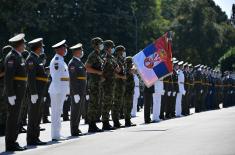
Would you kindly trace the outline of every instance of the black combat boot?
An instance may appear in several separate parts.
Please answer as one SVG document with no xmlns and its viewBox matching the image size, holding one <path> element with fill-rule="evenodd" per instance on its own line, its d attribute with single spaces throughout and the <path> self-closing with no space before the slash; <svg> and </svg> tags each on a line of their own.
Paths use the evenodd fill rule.
<svg viewBox="0 0 235 155">
<path fill-rule="evenodd" d="M 125 127 L 137 126 L 135 125 L 137 124 L 133 124 L 130 119 L 125 119 Z"/>
<path fill-rule="evenodd" d="M 121 123 L 120 124 L 119 120 L 115 120 L 114 122 L 113 120 L 114 126 L 115 128 L 119 128 L 123 127 Z"/>
<path fill-rule="evenodd" d="M 43 124 L 47 123 L 51 123 L 48 119 L 47 115 L 46 117 L 43 117 L 43 122 L 42 120 Z"/>
<path fill-rule="evenodd" d="M 99 132 L 103 132 L 103 130 L 99 129 L 96 125 L 96 123 L 92 122 L 90 124 L 89 122 L 89 127 L 88 132 L 92 133 Z"/>
<path fill-rule="evenodd" d="M 116 128 L 111 126 L 109 123 L 110 122 L 103 122 L 103 128 L 101 129 L 106 130 L 115 130 Z"/>
</svg>

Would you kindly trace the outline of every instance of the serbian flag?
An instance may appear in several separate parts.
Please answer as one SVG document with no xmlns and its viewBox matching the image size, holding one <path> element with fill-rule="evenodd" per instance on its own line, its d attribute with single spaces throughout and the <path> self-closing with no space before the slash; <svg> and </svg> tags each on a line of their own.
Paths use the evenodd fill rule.
<svg viewBox="0 0 235 155">
<path fill-rule="evenodd" d="M 162 79 L 167 76 L 173 73 L 173 67 L 171 59 L 172 59 L 171 41 L 171 32 L 168 32 L 161 37 L 159 38 L 153 43 L 149 45 L 133 57 L 133 61 L 142 79 L 147 87 L 149 87 L 153 85 L 157 80 Z"/>
</svg>

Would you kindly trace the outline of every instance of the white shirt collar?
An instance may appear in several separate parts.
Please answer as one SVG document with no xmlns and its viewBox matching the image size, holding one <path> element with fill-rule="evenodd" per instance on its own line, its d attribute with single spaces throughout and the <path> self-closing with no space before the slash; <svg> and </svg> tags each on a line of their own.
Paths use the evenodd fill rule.
<svg viewBox="0 0 235 155">
<path fill-rule="evenodd" d="M 58 54 L 57 54 L 54 56 L 61 58 L 63 61 L 64 59 L 64 57 Z"/>
</svg>

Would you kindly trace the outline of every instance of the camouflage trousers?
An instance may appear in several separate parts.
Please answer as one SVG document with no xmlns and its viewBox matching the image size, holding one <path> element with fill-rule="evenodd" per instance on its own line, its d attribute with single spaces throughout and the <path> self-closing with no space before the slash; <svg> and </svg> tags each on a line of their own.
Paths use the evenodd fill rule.
<svg viewBox="0 0 235 155">
<path fill-rule="evenodd" d="M 89 86 L 88 84 L 90 91 L 90 101 L 88 106 L 88 110 L 87 117 L 88 115 L 88 120 L 91 124 L 91 122 L 96 122 L 97 120 L 97 116 L 99 115 L 100 101 L 100 94 L 101 96 L 100 89 L 100 81 L 98 81 L 92 80 L 94 81 L 89 81 Z"/>
<path fill-rule="evenodd" d="M 102 121 L 104 122 L 108 122 L 109 120 L 110 115 L 109 114 L 112 108 L 113 102 L 113 95 L 114 97 L 113 93 L 114 88 L 113 86 L 114 82 L 110 80 L 111 81 L 104 81 L 102 84 L 102 92 L 103 90 L 102 95 L 103 93 L 102 98 Z"/>
<path fill-rule="evenodd" d="M 124 99 L 125 86 L 124 83 L 125 85 L 124 81 L 120 80 L 116 80 L 115 83 L 114 96 L 114 100 L 112 108 L 112 117 L 113 121 L 116 121 L 120 119 L 120 110 L 123 105 Z"/>
<path fill-rule="evenodd" d="M 124 116 L 125 120 L 130 120 L 131 118 L 131 112 L 133 104 L 133 95 L 135 94 L 131 94 L 127 93 L 125 95 L 123 108 Z"/>
</svg>

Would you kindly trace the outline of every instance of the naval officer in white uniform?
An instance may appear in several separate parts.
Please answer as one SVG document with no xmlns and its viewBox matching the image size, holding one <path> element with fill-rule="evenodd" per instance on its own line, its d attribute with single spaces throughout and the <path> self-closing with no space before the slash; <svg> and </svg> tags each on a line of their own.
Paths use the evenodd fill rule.
<svg viewBox="0 0 235 155">
<path fill-rule="evenodd" d="M 138 99 L 140 95 L 139 80 L 138 75 L 136 74 L 134 74 L 135 87 L 134 90 L 133 103 L 132 112 L 131 110 L 131 115 L 132 117 L 136 117 L 137 109 Z"/>
<path fill-rule="evenodd" d="M 177 93 L 176 100 L 176 105 L 175 109 L 176 117 L 181 117 L 182 115 L 182 95 L 185 95 L 186 92 L 184 88 L 184 83 L 185 79 L 184 74 L 182 69 L 183 65 L 184 62 L 182 61 L 181 60 L 178 64 L 179 68 L 177 72 L 178 76 L 178 82 L 179 92 Z"/>
<path fill-rule="evenodd" d="M 164 96 L 165 91 L 163 85 L 163 80 L 157 80 L 155 84 L 154 85 L 153 101 L 153 107 L 152 122 L 158 122 L 160 121 L 160 117 L 161 103 L 161 98 L 163 94 Z"/>
<path fill-rule="evenodd" d="M 63 104 L 66 98 L 66 95 L 70 93 L 69 90 L 69 76 L 68 67 L 66 63 L 64 61 L 64 57 L 67 53 L 67 49 L 66 40 L 64 40 L 52 46 L 56 53 L 50 63 L 50 74 L 52 79 L 51 83 L 49 87 L 49 92 L 51 100 L 51 133 L 52 141 L 56 141 L 60 140 L 61 135 L 60 134 L 61 126 L 61 122 L 60 118 L 62 113 Z"/>
</svg>

